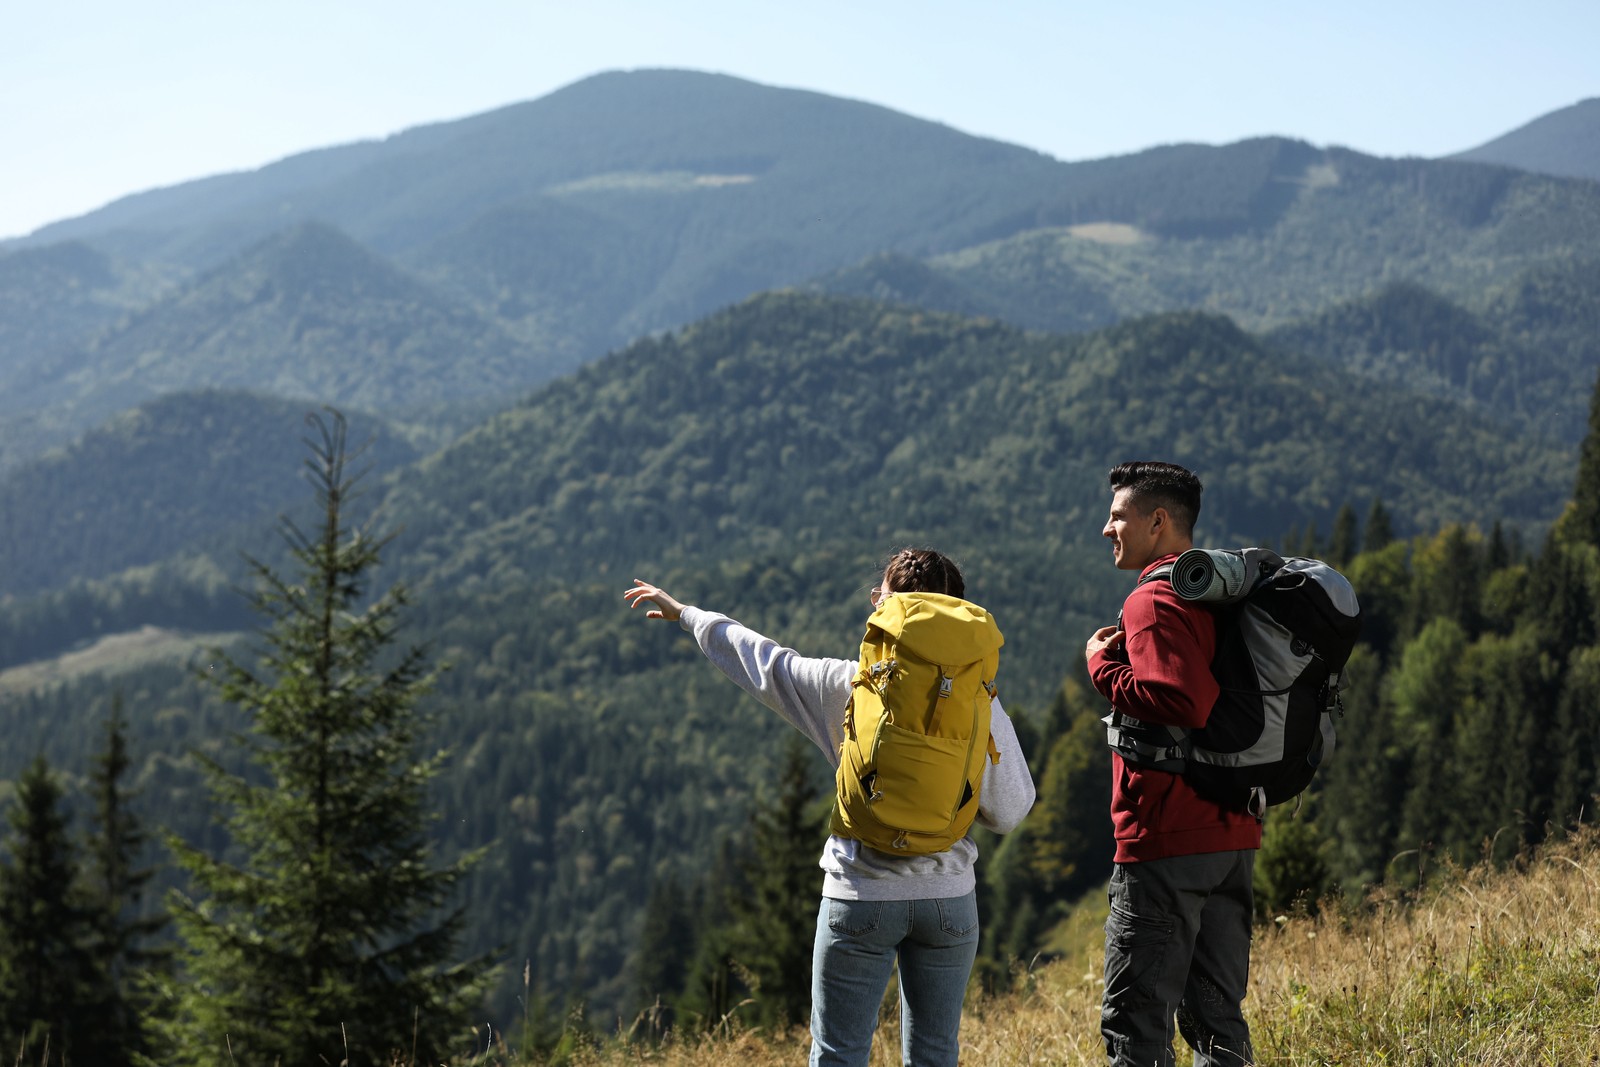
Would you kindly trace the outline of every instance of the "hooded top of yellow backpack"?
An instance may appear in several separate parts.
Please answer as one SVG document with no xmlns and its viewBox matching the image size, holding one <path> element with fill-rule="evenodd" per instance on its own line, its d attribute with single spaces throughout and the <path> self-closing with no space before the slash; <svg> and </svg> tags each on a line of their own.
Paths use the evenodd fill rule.
<svg viewBox="0 0 1600 1067">
<path fill-rule="evenodd" d="M 986 757 L 997 762 L 998 753 L 989 734 L 990 707 L 1003 637 L 988 612 L 974 603 L 941 594 L 899 593 L 885 597 L 869 620 L 845 718 L 832 831 L 889 853 L 920 854 L 944 851 L 966 834 L 976 813 Z"/>
</svg>

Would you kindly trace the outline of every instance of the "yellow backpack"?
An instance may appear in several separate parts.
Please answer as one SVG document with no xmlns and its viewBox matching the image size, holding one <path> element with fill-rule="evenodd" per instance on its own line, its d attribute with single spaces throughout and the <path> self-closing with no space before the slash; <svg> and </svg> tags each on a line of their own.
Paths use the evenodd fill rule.
<svg viewBox="0 0 1600 1067">
<path fill-rule="evenodd" d="M 946 850 L 965 835 L 975 817 L 986 761 L 1000 760 L 990 733 L 990 707 L 1003 637 L 988 612 L 973 603 L 938 593 L 898 593 L 885 598 L 871 617 L 861 644 L 860 666 L 846 711 L 831 832 L 889 853 L 927 854 Z"/>
</svg>

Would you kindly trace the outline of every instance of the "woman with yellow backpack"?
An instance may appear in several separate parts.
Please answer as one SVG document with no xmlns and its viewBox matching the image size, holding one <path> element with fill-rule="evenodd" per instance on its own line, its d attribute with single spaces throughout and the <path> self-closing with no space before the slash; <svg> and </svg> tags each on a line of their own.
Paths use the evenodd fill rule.
<svg viewBox="0 0 1600 1067">
<path fill-rule="evenodd" d="M 816 744 L 836 769 L 837 792 L 830 836 L 818 863 L 824 874 L 813 959 L 810 1064 L 866 1066 L 880 1003 L 897 961 L 900 972 L 903 1060 L 918 1067 L 957 1064 L 961 1007 L 979 940 L 974 867 L 978 849 L 967 832 L 974 821 L 1000 834 L 1012 830 L 1032 806 L 1035 790 L 1014 730 L 996 695 L 994 681 L 1002 638 L 987 611 L 964 600 L 964 580 L 953 560 L 929 549 L 903 549 L 890 558 L 871 597 L 873 609 L 857 661 L 804 657 L 728 617 L 682 603 L 641 579 L 623 594 L 631 608 L 648 601 L 647 618 L 679 622 L 711 663 Z"/>
</svg>

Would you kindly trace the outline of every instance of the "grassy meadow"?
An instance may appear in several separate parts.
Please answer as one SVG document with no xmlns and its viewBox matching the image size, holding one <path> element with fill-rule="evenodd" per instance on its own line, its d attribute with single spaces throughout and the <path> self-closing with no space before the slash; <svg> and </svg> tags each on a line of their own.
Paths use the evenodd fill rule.
<svg viewBox="0 0 1600 1067">
<path fill-rule="evenodd" d="M 1258 928 L 1247 1009 L 1261 1067 L 1355 1067 L 1359 1065 L 1436 1065 L 1442 1067 L 1600 1064 L 1600 833 L 1587 831 L 1553 844 L 1512 868 L 1441 869 L 1430 873 L 1427 888 L 1415 894 L 1381 893 L 1354 908 L 1340 903 L 1310 914 L 1280 916 Z M 1034 969 L 1020 989 L 1002 996 L 971 996 L 963 1026 L 963 1063 L 993 1067 L 1104 1064 L 1098 1029 L 1100 952 L 1098 917 L 1088 909 L 1063 930 L 1063 955 Z M 808 1043 L 804 1032 L 768 1033 L 742 1027 L 736 1012 L 716 1034 L 657 1043 L 623 1032 L 601 1046 L 563 1049 L 555 1059 L 595 1067 L 774 1067 L 805 1062 Z M 873 1065 L 899 1064 L 899 1034 L 890 990 L 873 1057 Z M 502 1045 L 477 1057 L 483 1064 L 532 1064 Z M 1188 1063 L 1190 1051 L 1178 1040 L 1178 1063 Z"/>
</svg>

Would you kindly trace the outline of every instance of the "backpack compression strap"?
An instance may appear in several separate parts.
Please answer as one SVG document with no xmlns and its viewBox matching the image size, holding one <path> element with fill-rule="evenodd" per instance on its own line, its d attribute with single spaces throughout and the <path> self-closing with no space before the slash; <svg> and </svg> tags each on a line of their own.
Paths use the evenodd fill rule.
<svg viewBox="0 0 1600 1067">
<path fill-rule="evenodd" d="M 1143 722 L 1112 706 L 1109 713 L 1101 719 L 1106 725 L 1108 746 L 1133 764 L 1173 773 L 1183 773 L 1193 744 L 1188 730 Z M 1139 579 L 1139 584 L 1161 579 L 1171 580 L 1173 565 L 1169 561 Z M 1119 609 L 1117 628 L 1123 629 L 1123 615 Z"/>
</svg>

